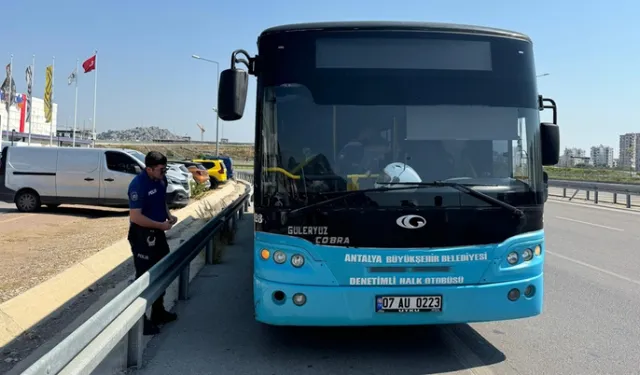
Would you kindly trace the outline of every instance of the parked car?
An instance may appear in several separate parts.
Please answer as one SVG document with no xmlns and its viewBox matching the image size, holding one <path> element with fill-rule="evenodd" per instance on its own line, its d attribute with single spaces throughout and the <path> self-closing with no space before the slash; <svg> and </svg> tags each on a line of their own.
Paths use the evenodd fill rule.
<svg viewBox="0 0 640 375">
<path fill-rule="evenodd" d="M 226 169 L 225 165 L 222 160 L 194 159 L 193 162 L 199 163 L 203 165 L 207 169 L 211 183 L 211 189 L 215 189 L 221 184 L 226 183 L 228 178 Z"/>
<path fill-rule="evenodd" d="M 206 168 L 202 164 L 196 163 L 189 161 L 180 161 L 170 160 L 169 163 L 176 164 L 180 164 L 185 166 L 192 174 L 197 183 L 205 185 L 205 188 L 210 189 L 211 184 L 208 172 Z"/>
<path fill-rule="evenodd" d="M 128 187 L 131 180 L 145 169 L 143 154 L 141 159 L 134 154 L 120 149 L 49 147 L 23 147 L 9 146 L 2 149 L 0 161 L 0 201 L 15 203 L 20 212 L 35 212 L 43 205 L 54 208 L 62 204 L 81 204 L 99 206 L 128 207 Z M 170 179 L 168 189 L 171 193 L 169 205 L 183 205 L 189 203 L 189 192 L 179 177 Z"/>
<path fill-rule="evenodd" d="M 167 166 L 168 169 L 177 173 L 178 173 L 186 178 L 190 188 L 192 183 L 195 184 L 197 183 L 191 172 L 187 169 L 184 165 L 180 164 L 169 163 Z M 190 191 L 190 196 L 192 195 Z"/>
<path fill-rule="evenodd" d="M 204 159 L 209 160 L 219 160 L 223 161 L 224 164 L 227 171 L 227 175 L 228 179 L 233 180 L 234 178 L 234 173 L 233 160 L 230 156 L 226 156 L 218 155 L 220 156 L 208 155 L 204 155 Z"/>
</svg>

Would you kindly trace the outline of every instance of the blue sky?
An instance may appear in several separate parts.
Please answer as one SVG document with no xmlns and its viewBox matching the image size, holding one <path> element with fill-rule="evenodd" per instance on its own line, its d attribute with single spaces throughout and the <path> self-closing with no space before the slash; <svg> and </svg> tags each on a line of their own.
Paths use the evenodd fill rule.
<svg viewBox="0 0 640 375">
<path fill-rule="evenodd" d="M 228 68 L 231 50 L 243 48 L 255 54 L 257 36 L 265 28 L 280 24 L 312 21 L 375 20 L 431 21 L 473 24 L 510 29 L 528 34 L 534 41 L 538 74 L 550 73 L 539 80 L 540 92 L 558 102 L 563 147 L 587 147 L 601 143 L 614 147 L 617 155 L 618 135 L 627 132 L 640 132 L 638 117 L 627 114 L 640 100 L 640 28 L 639 24 L 640 2 L 631 0 L 596 1 L 504 0 L 407 0 L 403 1 L 355 0 L 294 1 L 284 0 L 227 2 L 206 0 L 172 1 L 126 1 L 32 0 L 28 6 L 23 2 L 8 2 L 2 6 L 5 61 L 14 55 L 14 71 L 19 90 L 24 91 L 23 71 L 36 54 L 35 96 L 43 97 L 44 69 L 55 55 L 56 69 L 55 102 L 59 104 L 58 125 L 73 124 L 74 91 L 65 81 L 79 57 L 81 62 L 98 49 L 98 86 L 97 131 L 155 125 L 199 139 L 198 122 L 206 126 L 205 139 L 215 139 L 215 114 L 211 109 L 215 104 L 216 86 L 215 65 L 192 59 L 193 54 L 219 61 L 222 69 Z M 234 141 L 253 141 L 254 104 L 249 100 L 245 117 L 239 122 L 224 123 L 224 136 Z M 93 89 L 93 73 L 80 75 L 78 125 L 92 117 Z M 251 78 L 249 99 L 255 91 L 255 80 Z"/>
</svg>

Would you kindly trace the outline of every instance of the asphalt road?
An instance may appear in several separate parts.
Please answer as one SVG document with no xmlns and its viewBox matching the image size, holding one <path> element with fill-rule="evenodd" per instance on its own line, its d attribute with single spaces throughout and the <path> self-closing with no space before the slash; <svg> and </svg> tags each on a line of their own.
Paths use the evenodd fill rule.
<svg viewBox="0 0 640 375">
<path fill-rule="evenodd" d="M 546 209 L 545 222 L 548 239 L 546 264 L 545 309 L 540 317 L 524 320 L 443 327 L 352 329 L 281 329 L 265 327 L 255 322 L 252 315 L 251 252 L 251 220 L 241 221 L 236 246 L 229 248 L 228 260 L 224 265 L 206 266 L 192 283 L 191 300 L 178 306 L 179 320 L 167 326 L 150 343 L 145 355 L 145 367 L 135 374 L 214 374 L 218 375 L 271 374 L 407 374 L 500 374 L 563 375 L 640 374 L 640 259 L 637 248 L 639 237 L 635 228 L 640 228 L 640 213 L 636 213 L 549 201 Z"/>
<path fill-rule="evenodd" d="M 17 211 L 15 204 L 11 203 L 0 202 L 0 215 L 9 212 L 13 212 Z"/>
</svg>

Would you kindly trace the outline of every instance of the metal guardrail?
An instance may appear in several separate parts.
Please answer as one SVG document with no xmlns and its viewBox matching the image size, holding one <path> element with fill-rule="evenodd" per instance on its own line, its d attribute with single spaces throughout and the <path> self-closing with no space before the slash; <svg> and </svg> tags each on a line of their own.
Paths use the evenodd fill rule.
<svg viewBox="0 0 640 375">
<path fill-rule="evenodd" d="M 141 366 L 144 347 L 143 342 L 143 315 L 151 304 L 155 300 L 164 292 L 175 279 L 179 277 L 178 300 L 188 299 L 191 261 L 201 252 L 205 251 L 206 264 L 214 263 L 215 242 L 213 237 L 221 232 L 229 233 L 236 229 L 236 220 L 240 219 L 247 208 L 251 187 L 248 185 L 243 195 L 224 209 L 195 234 L 125 289 L 56 346 L 24 371 L 22 375 L 89 374 L 94 371 L 122 340 L 126 338 L 127 350 L 127 367 Z"/>
<path fill-rule="evenodd" d="M 244 180 L 252 184 L 253 184 L 254 180 L 254 177 L 253 170 L 241 170 L 235 169 L 234 172 L 237 176 L 237 178 Z"/>
<path fill-rule="evenodd" d="M 635 196 L 640 195 L 640 185 L 616 183 L 600 182 L 565 180 L 549 180 L 549 187 L 559 188 L 563 189 L 562 197 L 572 199 L 576 196 L 579 191 L 585 191 L 586 195 L 586 200 L 590 200 L 591 192 L 593 192 L 593 202 L 598 205 L 599 199 L 599 192 L 608 193 L 613 194 L 613 203 L 618 205 L 618 195 L 624 195 L 626 199 L 625 204 L 627 208 L 632 208 L 631 196 Z M 576 189 L 570 197 L 567 194 L 567 189 Z"/>
</svg>

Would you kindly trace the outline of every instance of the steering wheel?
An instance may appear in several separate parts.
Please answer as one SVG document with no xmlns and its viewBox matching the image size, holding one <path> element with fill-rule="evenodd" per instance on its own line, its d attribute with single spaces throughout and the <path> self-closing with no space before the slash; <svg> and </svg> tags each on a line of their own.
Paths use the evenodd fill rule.
<svg viewBox="0 0 640 375">
<path fill-rule="evenodd" d="M 291 171 L 292 174 L 298 174 L 301 170 L 306 174 L 322 175 L 325 174 L 333 174 L 331 165 L 329 161 L 325 155 L 320 153 L 314 155 L 309 159 L 305 161 L 300 163 L 294 168 Z"/>
</svg>

